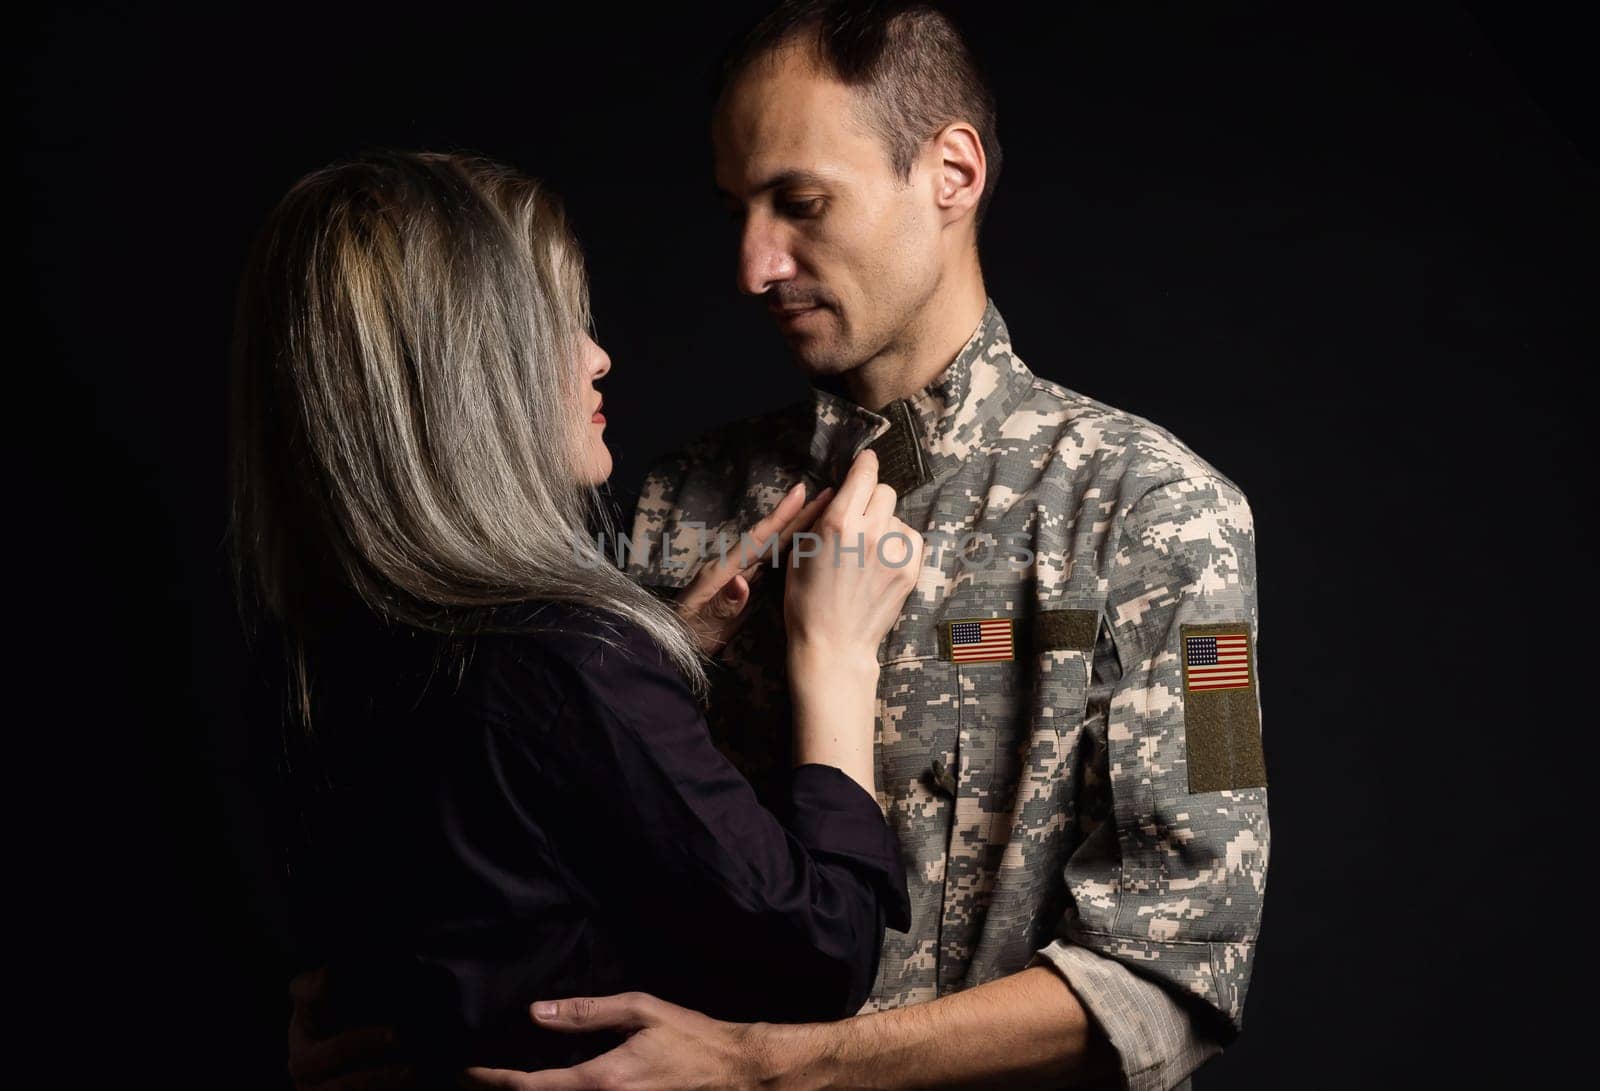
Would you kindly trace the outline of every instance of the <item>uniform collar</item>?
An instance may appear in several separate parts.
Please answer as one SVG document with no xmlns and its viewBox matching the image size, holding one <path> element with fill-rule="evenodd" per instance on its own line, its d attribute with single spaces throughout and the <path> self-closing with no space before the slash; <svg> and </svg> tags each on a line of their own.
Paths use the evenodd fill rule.
<svg viewBox="0 0 1600 1091">
<path fill-rule="evenodd" d="M 991 441 L 1031 387 L 1033 375 L 1012 352 L 1008 329 L 991 298 L 977 328 L 949 366 L 932 383 L 906 398 L 897 399 L 875 414 L 843 396 L 842 388 L 812 387 L 814 420 L 810 451 L 812 474 L 827 484 L 838 484 L 861 449 L 871 444 L 880 456 L 880 480 L 891 485 L 901 496 L 954 470 L 968 455 Z"/>
</svg>

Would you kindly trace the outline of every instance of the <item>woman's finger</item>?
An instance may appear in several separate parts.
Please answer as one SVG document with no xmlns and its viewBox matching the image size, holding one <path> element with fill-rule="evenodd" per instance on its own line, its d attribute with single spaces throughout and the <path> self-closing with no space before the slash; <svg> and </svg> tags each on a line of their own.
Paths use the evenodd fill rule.
<svg viewBox="0 0 1600 1091">
<path fill-rule="evenodd" d="M 890 567 L 901 569 L 909 568 L 912 575 L 920 570 L 925 545 L 920 533 L 899 519 L 891 516 L 884 537 L 880 542 L 880 555 Z M 886 547 L 883 543 L 892 537 L 897 539 L 895 545 Z"/>
<path fill-rule="evenodd" d="M 898 498 L 894 488 L 882 482 L 878 482 L 874 487 L 869 497 L 864 514 L 869 524 L 874 525 L 892 519 Z"/>
<path fill-rule="evenodd" d="M 816 501 L 806 502 L 806 488 L 804 482 L 798 482 L 790 489 L 776 507 L 752 527 L 740 540 L 735 550 L 729 554 L 728 563 L 747 576 L 765 560 L 769 562 L 772 554 L 780 549 L 795 525 L 806 518 L 806 513 L 814 508 Z"/>
<path fill-rule="evenodd" d="M 795 518 L 805 505 L 806 490 L 804 482 L 799 482 L 790 488 L 775 507 L 752 527 L 750 534 L 758 542 L 777 533 Z"/>
<path fill-rule="evenodd" d="M 743 571 L 746 576 L 753 579 L 758 577 L 763 564 L 771 564 L 774 553 L 781 557 L 796 534 L 806 531 L 827 507 L 836 491 L 830 486 L 825 488 L 799 511 L 781 533 L 773 549 L 764 551 Z"/>
<path fill-rule="evenodd" d="M 879 465 L 876 453 L 870 448 L 865 448 L 857 455 L 839 488 L 835 503 L 847 517 L 858 516 L 864 511 L 872 489 L 876 485 Z"/>
<path fill-rule="evenodd" d="M 742 536 L 734 547 L 705 564 L 679 599 L 680 605 L 691 612 L 696 612 L 712 600 L 735 574 L 743 572 L 747 575 L 752 562 L 745 547 L 745 540 Z M 795 485 L 786 493 L 773 510 L 756 523 L 746 535 L 754 542 L 758 560 L 765 555 L 765 544 L 804 510 L 805 487 L 803 482 Z"/>
<path fill-rule="evenodd" d="M 827 486 L 809 502 L 800 509 L 784 529 L 780 539 L 785 541 L 798 531 L 807 528 L 827 506 L 835 494 L 833 486 Z"/>
<path fill-rule="evenodd" d="M 749 579 L 741 573 L 735 573 L 706 607 L 705 616 L 714 625 L 720 625 L 736 618 L 748 602 L 750 587 Z"/>
</svg>

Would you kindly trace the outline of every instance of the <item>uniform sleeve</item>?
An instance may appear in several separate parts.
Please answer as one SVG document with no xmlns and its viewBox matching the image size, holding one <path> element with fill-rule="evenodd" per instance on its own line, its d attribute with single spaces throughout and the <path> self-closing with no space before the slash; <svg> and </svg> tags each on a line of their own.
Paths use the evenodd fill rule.
<svg viewBox="0 0 1600 1091">
<path fill-rule="evenodd" d="M 711 441 L 702 439 L 657 460 L 647 473 L 637 501 L 621 567 L 632 580 L 659 593 L 687 585 L 699 569 L 714 553 L 719 533 L 738 533 L 729 523 L 737 524 L 738 506 L 733 502 L 745 492 L 736 472 L 736 463 Z"/>
<path fill-rule="evenodd" d="M 687 582 L 696 559 L 683 552 L 673 555 L 674 533 L 678 529 L 673 510 L 673 501 L 680 483 L 687 471 L 687 456 L 681 453 L 672 453 L 657 460 L 646 474 L 634 510 L 628 537 L 623 547 L 620 567 L 630 578 L 644 586 L 664 592 Z"/>
<path fill-rule="evenodd" d="M 1092 827 L 1064 869 L 1071 902 L 1056 939 L 1033 959 L 1057 968 L 1120 1053 L 1125 1087 L 1141 1090 L 1173 1087 L 1238 1032 L 1260 923 L 1269 841 L 1260 729 L 1255 556 L 1251 512 L 1241 492 L 1217 477 L 1196 477 L 1156 486 L 1132 504 L 1108 567 L 1108 599 L 1085 728 L 1104 738 L 1087 781 L 1099 787 L 1091 808 Z"/>
<path fill-rule="evenodd" d="M 679 677 L 647 641 L 634 640 L 627 649 L 602 648 L 582 664 L 570 681 L 558 732 L 576 741 L 582 757 L 570 763 L 578 795 L 590 798 L 580 843 L 572 846 L 573 865 L 627 920 L 636 964 L 656 979 L 651 991 L 723 1018 L 806 1021 L 844 1017 L 863 1005 L 874 979 L 885 926 L 909 929 L 909 904 L 899 846 L 875 799 L 837 768 L 815 763 L 796 768 L 782 817 L 763 808 L 747 782 L 713 744 L 699 708 Z M 548 762 L 549 752 L 527 757 Z"/>
</svg>

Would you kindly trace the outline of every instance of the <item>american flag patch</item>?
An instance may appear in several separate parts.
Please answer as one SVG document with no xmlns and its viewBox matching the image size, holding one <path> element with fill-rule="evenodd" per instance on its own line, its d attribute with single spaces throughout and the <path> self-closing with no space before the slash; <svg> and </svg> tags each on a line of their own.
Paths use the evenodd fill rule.
<svg viewBox="0 0 1600 1091">
<path fill-rule="evenodd" d="M 950 660 L 957 663 L 1008 661 L 1014 659 L 1013 624 L 1010 618 L 994 619 L 973 619 L 949 622 Z"/>
<path fill-rule="evenodd" d="M 1194 692 L 1247 688 L 1251 685 L 1248 630 L 1235 633 L 1218 633 L 1211 635 L 1185 637 L 1185 665 L 1187 690 Z"/>
</svg>

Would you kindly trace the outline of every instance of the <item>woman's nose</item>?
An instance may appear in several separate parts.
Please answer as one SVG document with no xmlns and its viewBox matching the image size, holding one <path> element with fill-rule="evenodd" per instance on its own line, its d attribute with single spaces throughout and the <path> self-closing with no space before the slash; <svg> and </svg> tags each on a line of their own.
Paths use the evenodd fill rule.
<svg viewBox="0 0 1600 1091">
<path fill-rule="evenodd" d="M 588 359 L 588 370 L 592 379 L 598 379 L 606 375 L 611 370 L 611 360 L 608 354 L 589 336 L 585 334 L 586 352 Z"/>
</svg>

